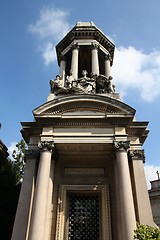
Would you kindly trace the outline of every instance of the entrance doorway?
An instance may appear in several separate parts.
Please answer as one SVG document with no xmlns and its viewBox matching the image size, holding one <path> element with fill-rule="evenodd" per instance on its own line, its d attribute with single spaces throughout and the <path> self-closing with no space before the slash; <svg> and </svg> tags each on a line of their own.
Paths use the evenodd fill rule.
<svg viewBox="0 0 160 240">
<path fill-rule="evenodd" d="M 75 193 L 69 195 L 69 213 L 68 234 L 68 240 L 95 240 L 99 240 L 100 238 L 100 221 L 99 223 L 100 217 L 99 219 L 100 211 L 100 203 L 99 196 L 94 194 L 75 194 Z"/>
</svg>

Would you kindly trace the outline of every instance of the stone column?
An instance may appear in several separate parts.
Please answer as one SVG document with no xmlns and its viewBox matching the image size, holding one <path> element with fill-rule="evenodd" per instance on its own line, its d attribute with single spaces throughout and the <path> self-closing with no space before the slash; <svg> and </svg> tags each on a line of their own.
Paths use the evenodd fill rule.
<svg viewBox="0 0 160 240">
<path fill-rule="evenodd" d="M 117 175 L 118 181 L 117 180 L 119 192 L 118 194 L 120 199 L 116 200 L 119 201 L 120 210 L 120 214 L 122 235 L 122 239 L 125 240 L 133 239 L 134 233 L 134 229 L 136 229 L 136 223 L 134 206 L 133 199 L 131 184 L 130 174 L 129 170 L 128 159 L 127 150 L 129 147 L 129 141 L 122 141 L 118 142 L 116 141 L 115 140 L 114 145 L 116 149 L 116 165 L 117 171 L 118 177 Z"/>
<path fill-rule="evenodd" d="M 109 55 L 105 55 L 105 61 L 104 59 L 105 67 L 105 75 L 108 79 L 111 75 L 111 68 L 110 55 L 108 54 Z"/>
<path fill-rule="evenodd" d="M 62 78 L 63 84 L 64 87 L 65 81 L 65 73 L 66 63 L 65 56 L 62 55 L 60 59 L 60 69 L 59 74 Z"/>
<path fill-rule="evenodd" d="M 155 226 L 153 219 L 151 207 L 148 193 L 146 180 L 145 176 L 143 162 L 144 164 L 145 160 L 144 150 L 131 150 L 129 153 L 130 159 L 130 163 L 132 167 L 132 179 L 134 187 L 134 199 L 136 207 L 136 213 L 137 221 L 141 224 L 149 225 L 151 226 Z"/>
<path fill-rule="evenodd" d="M 71 68 L 72 72 L 73 70 L 73 75 L 74 79 L 78 79 L 78 60 L 79 48 L 78 44 L 74 44 L 72 47 L 72 53 Z"/>
<path fill-rule="evenodd" d="M 25 168 L 24 177 L 21 189 L 17 208 L 15 220 L 13 228 L 12 237 L 11 239 L 14 240 L 24 239 L 28 239 L 28 232 L 30 223 L 31 207 L 32 209 L 34 191 L 35 185 L 34 187 L 35 177 L 36 161 L 39 155 L 39 150 L 27 150 L 26 154 L 26 164 Z"/>
<path fill-rule="evenodd" d="M 47 203 L 48 189 L 50 172 L 51 158 L 52 152 L 54 149 L 54 143 L 45 141 L 43 142 L 39 141 L 38 146 L 41 150 L 39 164 L 37 178 L 35 191 L 33 207 L 32 214 L 30 230 L 29 236 L 29 240 L 44 240 L 45 228 L 46 211 L 47 207 Z"/>
<path fill-rule="evenodd" d="M 93 42 L 91 50 L 92 56 L 92 73 L 97 74 L 95 75 L 99 75 L 99 66 L 98 51 L 99 47 L 98 44 L 94 44 Z"/>
</svg>

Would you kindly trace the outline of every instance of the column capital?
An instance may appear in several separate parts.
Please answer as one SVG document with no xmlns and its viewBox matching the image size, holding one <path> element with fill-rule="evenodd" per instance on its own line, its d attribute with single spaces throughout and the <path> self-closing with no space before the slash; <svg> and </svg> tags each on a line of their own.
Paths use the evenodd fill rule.
<svg viewBox="0 0 160 240">
<path fill-rule="evenodd" d="M 71 50 L 77 49 L 78 51 L 79 47 L 78 43 L 74 43 L 71 48 L 73 49 Z"/>
<path fill-rule="evenodd" d="M 107 54 L 104 56 L 105 60 L 109 60 L 111 63 L 111 58 L 110 54 Z"/>
<path fill-rule="evenodd" d="M 55 146 L 54 141 L 38 141 L 38 148 L 43 151 L 51 151 L 51 152 L 55 150 Z"/>
<path fill-rule="evenodd" d="M 66 61 L 66 57 L 65 56 L 61 54 L 60 57 L 60 61 Z"/>
<path fill-rule="evenodd" d="M 34 149 L 29 149 L 25 151 L 25 158 L 35 158 L 36 159 L 39 155 L 39 150 L 37 149 L 32 150 Z"/>
<path fill-rule="evenodd" d="M 130 145 L 130 141 L 114 141 L 114 146 L 117 151 L 119 150 L 123 150 L 127 151 L 129 149 Z"/>
<path fill-rule="evenodd" d="M 91 48 L 93 49 L 97 49 L 98 50 L 99 49 L 99 45 L 96 43 L 92 43 Z"/>
<path fill-rule="evenodd" d="M 144 150 L 130 150 L 129 153 L 129 157 L 133 160 L 142 160 L 144 164 L 145 162 L 145 155 Z"/>
</svg>

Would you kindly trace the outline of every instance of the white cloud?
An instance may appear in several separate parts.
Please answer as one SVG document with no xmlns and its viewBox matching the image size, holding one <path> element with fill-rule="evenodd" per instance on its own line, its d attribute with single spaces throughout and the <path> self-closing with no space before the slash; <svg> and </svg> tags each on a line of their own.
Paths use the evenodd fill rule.
<svg viewBox="0 0 160 240">
<path fill-rule="evenodd" d="M 48 42 L 44 47 L 42 51 L 43 55 L 43 57 L 45 65 L 48 65 L 56 60 L 56 53 L 55 48 L 51 42 Z"/>
<path fill-rule="evenodd" d="M 158 179 L 158 177 L 156 173 L 158 169 L 159 173 L 160 173 L 160 166 L 146 165 L 144 168 L 146 177 L 147 185 L 148 189 L 152 188 L 151 187 L 150 181 L 152 181 Z"/>
<path fill-rule="evenodd" d="M 71 27 L 67 20 L 68 13 L 62 10 L 53 8 L 43 8 L 40 13 L 40 15 L 37 21 L 36 22 L 29 25 L 29 31 L 36 36 L 37 36 L 39 47 L 40 51 L 41 49 L 42 56 L 44 60 L 45 65 L 50 65 L 48 64 L 53 63 L 56 58 L 54 47 L 54 45 L 58 43 L 58 41 L 64 37 L 66 33 L 70 30 Z"/>
<path fill-rule="evenodd" d="M 153 101 L 156 97 L 160 95 L 160 83 L 159 79 L 160 73 L 160 51 L 154 51 L 148 54 L 146 54 L 139 50 L 131 46 L 127 48 L 122 47 L 116 48 L 115 53 L 113 68 L 113 74 L 114 80 L 116 84 L 119 89 L 118 89 L 122 96 L 124 96 L 130 93 L 132 89 L 138 90 L 140 94 L 141 99 L 148 102 Z"/>
</svg>

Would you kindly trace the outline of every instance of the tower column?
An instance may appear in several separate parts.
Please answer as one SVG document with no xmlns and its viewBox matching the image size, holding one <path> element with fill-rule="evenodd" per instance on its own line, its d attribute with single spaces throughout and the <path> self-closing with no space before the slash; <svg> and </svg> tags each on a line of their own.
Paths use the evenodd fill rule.
<svg viewBox="0 0 160 240">
<path fill-rule="evenodd" d="M 50 171 L 51 159 L 52 151 L 54 148 L 54 144 L 53 142 L 49 142 L 43 141 L 45 142 L 39 142 L 38 145 L 41 151 L 40 156 L 38 171 L 36 185 L 34 199 L 32 214 L 31 221 L 29 237 L 29 240 L 42 240 L 44 239 L 45 227 L 46 211 L 47 207 L 47 202 L 48 190 Z"/>
<path fill-rule="evenodd" d="M 79 48 L 78 44 L 74 44 L 72 47 L 72 53 L 71 68 L 72 72 L 73 70 L 73 75 L 74 79 L 78 79 L 78 62 Z"/>
<path fill-rule="evenodd" d="M 65 56 L 62 55 L 61 57 L 60 64 L 60 69 L 59 74 L 62 78 L 63 84 L 64 87 L 65 79 L 65 73 L 66 63 Z"/>
<path fill-rule="evenodd" d="M 105 61 L 104 59 L 105 67 L 105 75 L 108 79 L 110 75 L 111 77 L 111 68 L 110 55 L 108 54 L 109 55 L 105 55 Z"/>
<path fill-rule="evenodd" d="M 92 44 L 91 55 L 92 53 L 92 73 L 99 75 L 99 64 L 98 55 L 98 51 L 99 47 L 98 44 Z"/>
<path fill-rule="evenodd" d="M 134 209 L 133 196 L 132 192 L 130 175 L 128 161 L 127 150 L 129 147 L 129 142 L 127 141 L 121 141 L 119 142 L 115 141 L 114 144 L 116 151 L 116 163 L 118 182 L 117 180 L 118 187 L 117 189 L 119 190 L 118 194 L 120 199 L 117 199 L 117 201 L 120 201 L 120 217 L 121 221 L 122 239 L 124 240 L 133 239 L 134 231 L 136 228 L 135 210 Z"/>
</svg>

